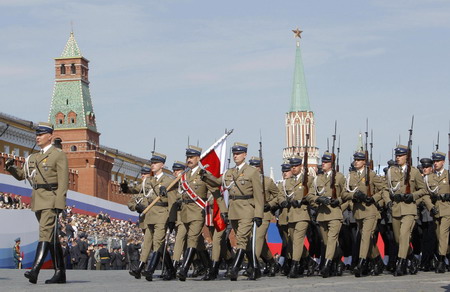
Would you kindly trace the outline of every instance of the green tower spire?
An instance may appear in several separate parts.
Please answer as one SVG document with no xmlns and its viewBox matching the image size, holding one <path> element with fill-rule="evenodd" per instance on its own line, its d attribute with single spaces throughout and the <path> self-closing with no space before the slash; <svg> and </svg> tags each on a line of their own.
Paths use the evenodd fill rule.
<svg viewBox="0 0 450 292">
<path fill-rule="evenodd" d="M 307 91 L 303 65 L 300 46 L 300 41 L 298 39 L 296 43 L 296 55 L 295 60 L 294 81 L 292 93 L 291 102 L 290 112 L 311 111 L 309 99 Z M 301 38 L 301 31 L 297 29 L 293 31 L 296 37 L 297 38 Z"/>
<path fill-rule="evenodd" d="M 89 86 L 88 73 L 89 69 L 88 65 L 89 61 L 83 57 L 74 36 L 72 31 L 66 45 L 60 58 L 55 58 L 55 69 L 56 71 L 55 82 L 49 116 L 49 122 L 54 124 L 55 129 L 73 129 L 86 128 L 91 130 L 97 132 L 94 113 Z"/>
</svg>

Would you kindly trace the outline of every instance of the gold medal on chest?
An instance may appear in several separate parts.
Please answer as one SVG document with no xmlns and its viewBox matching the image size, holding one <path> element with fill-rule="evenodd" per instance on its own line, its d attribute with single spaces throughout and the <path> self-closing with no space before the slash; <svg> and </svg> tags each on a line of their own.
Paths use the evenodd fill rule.
<svg viewBox="0 0 450 292">
<path fill-rule="evenodd" d="M 48 167 L 46 163 L 47 161 L 47 159 L 44 159 L 43 162 L 43 166 L 45 171 L 48 171 Z"/>
</svg>

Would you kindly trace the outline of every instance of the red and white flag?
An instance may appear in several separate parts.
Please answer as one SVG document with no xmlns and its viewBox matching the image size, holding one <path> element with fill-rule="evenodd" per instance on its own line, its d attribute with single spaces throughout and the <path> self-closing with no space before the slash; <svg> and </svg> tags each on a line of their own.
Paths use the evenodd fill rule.
<svg viewBox="0 0 450 292">
<path fill-rule="evenodd" d="M 226 168 L 226 158 L 227 146 L 226 139 L 232 132 L 232 130 L 225 134 L 218 140 L 207 150 L 201 155 L 201 163 L 204 165 L 208 165 L 207 170 L 213 175 L 218 178 L 225 172 Z M 220 215 L 220 211 L 217 203 L 215 199 L 214 201 L 212 213 L 209 207 L 206 208 L 206 225 L 215 227 L 217 231 L 223 231 L 227 226 Z"/>
</svg>

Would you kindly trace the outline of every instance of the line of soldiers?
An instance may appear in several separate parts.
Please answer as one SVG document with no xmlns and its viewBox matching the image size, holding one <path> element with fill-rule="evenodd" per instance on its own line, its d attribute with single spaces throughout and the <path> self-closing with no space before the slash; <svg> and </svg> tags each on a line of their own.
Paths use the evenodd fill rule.
<svg viewBox="0 0 450 292">
<path fill-rule="evenodd" d="M 131 210 L 140 213 L 140 225 L 145 234 L 139 265 L 130 269 L 130 274 L 139 280 L 143 275 L 149 282 L 162 259 L 163 266 L 162 279 L 167 280 L 178 279 L 185 282 L 192 262 L 204 267 L 203 280 L 217 279 L 221 263 L 226 264 L 227 270 L 225 276 L 233 281 L 237 280 L 245 258 L 247 263 L 244 273 L 251 281 L 261 277 L 261 262 L 265 265 L 263 273 L 273 277 L 280 272 L 289 278 L 297 278 L 305 274 L 309 277 L 319 271 L 321 277 L 340 276 L 349 265 L 355 276 L 379 275 L 386 269 L 398 276 L 417 273 L 418 269 L 433 266 L 437 272 L 444 273 L 446 268 L 445 260 L 449 253 L 450 203 L 449 174 L 444 168 L 445 154 L 438 151 L 432 153 L 432 159 L 422 159 L 422 173 L 407 162 L 408 146 L 399 145 L 394 149 L 396 159 L 385 171 L 385 176 L 378 176 L 368 165 L 368 152 L 354 152 L 352 168 L 347 177 L 335 170 L 333 153 L 325 152 L 322 157 L 322 163 L 317 169 L 304 165 L 301 157 L 295 156 L 282 166 L 283 180 L 277 184 L 269 177 L 263 177 L 260 157 L 253 157 L 246 163 L 248 144 L 235 143 L 231 149 L 236 166 L 227 170 L 219 179 L 211 174 L 200 162 L 201 148 L 190 146 L 186 150 L 186 163 L 178 161 L 173 164 L 173 175 L 163 172 L 166 156 L 160 153 L 153 153 L 150 166 L 141 168 L 143 183 L 135 192 L 128 205 Z M 218 204 L 221 218 L 229 227 L 219 231 L 211 225 L 207 224 L 213 241 L 211 257 L 206 248 L 202 233 L 214 200 Z M 283 242 L 281 256 L 277 263 L 266 242 L 269 225 L 272 220 L 277 220 L 277 226 Z M 438 245 L 424 244 L 426 238 L 417 235 L 419 226 L 427 227 L 427 235 L 435 233 Z M 169 233 L 177 232 L 172 256 L 167 245 Z M 385 247 L 385 264 L 377 245 L 378 234 L 382 237 Z M 237 246 L 233 252 L 229 240 L 230 228 L 234 231 Z M 427 213 L 432 224 L 423 224 L 423 213 Z M 422 253 L 422 264 L 417 258 Z"/>
</svg>

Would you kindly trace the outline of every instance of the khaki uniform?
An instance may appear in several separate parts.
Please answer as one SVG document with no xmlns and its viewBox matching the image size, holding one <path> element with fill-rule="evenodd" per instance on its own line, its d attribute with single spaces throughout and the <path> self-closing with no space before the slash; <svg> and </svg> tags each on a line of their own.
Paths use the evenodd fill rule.
<svg viewBox="0 0 450 292">
<path fill-rule="evenodd" d="M 178 204 L 176 204 L 177 208 L 176 212 L 177 216 L 175 228 L 176 234 L 172 257 L 174 261 L 179 261 L 181 260 L 181 256 L 186 246 L 186 234 L 187 234 L 185 226 L 181 220 L 181 189 L 179 188 L 178 187 L 177 194 L 177 198 Z M 178 205 L 179 207 L 180 209 L 178 209 Z"/>
<path fill-rule="evenodd" d="M 69 172 L 66 154 L 60 149 L 52 146 L 44 153 L 39 152 L 30 155 L 27 159 L 22 169 L 12 166 L 7 169 L 16 179 L 21 180 L 28 179 L 33 187 L 31 203 L 31 209 L 35 212 L 39 225 L 39 241 L 48 242 L 52 241 L 56 215 L 55 209 L 65 210 L 66 204 L 66 195 L 68 188 Z"/>
<path fill-rule="evenodd" d="M 204 250 L 204 244 L 199 244 L 199 239 L 202 238 L 202 230 L 205 223 L 205 211 L 191 199 L 187 192 L 183 191 L 181 196 L 182 198 L 182 206 L 180 214 L 181 221 L 185 226 L 187 234 L 187 248 L 194 248 Z M 209 191 L 220 200 L 220 191 L 218 194 L 218 188 L 211 186 L 211 181 L 216 185 L 220 185 L 220 179 L 215 178 L 213 175 L 206 171 L 206 178 L 204 182 L 199 174 L 200 168 L 199 166 L 194 173 L 191 168 L 186 174 L 186 182 L 199 198 L 206 202 L 208 199 L 208 191 Z"/>
<path fill-rule="evenodd" d="M 304 252 L 304 239 L 311 219 L 308 210 L 308 205 L 314 204 L 314 200 L 313 196 L 306 195 L 304 194 L 305 190 L 303 184 L 303 173 L 298 176 L 293 176 L 285 181 L 284 188 L 288 201 L 303 201 L 300 207 L 296 208 L 292 206 L 288 209 L 288 213 L 287 217 L 288 225 L 289 255 L 290 253 L 293 261 L 300 261 L 301 258 L 307 256 Z M 312 180 L 310 178 L 308 182 L 308 188 L 311 184 Z"/>
<path fill-rule="evenodd" d="M 361 237 L 359 257 L 361 259 L 365 259 L 368 257 L 375 258 L 379 256 L 379 251 L 374 238 L 374 234 L 377 224 L 377 222 L 381 217 L 377 207 L 383 199 L 383 195 L 385 191 L 385 185 L 380 177 L 377 176 L 374 171 L 369 171 L 369 174 L 371 195 L 375 202 L 375 203 L 368 204 L 364 202 L 353 200 L 353 214 L 357 224 Z M 360 191 L 367 195 L 368 192 L 366 184 L 366 169 L 364 168 L 360 174 L 356 171 L 350 173 L 347 179 L 346 190 L 341 197 L 346 200 L 351 201 L 355 192 Z"/>
<path fill-rule="evenodd" d="M 320 204 L 317 209 L 317 221 L 319 224 L 321 235 L 326 249 L 325 256 L 326 260 L 331 260 L 335 258 L 336 246 L 337 248 L 339 234 L 342 224 L 343 216 L 341 206 L 334 208 L 329 205 Z M 329 175 L 323 174 L 318 175 L 313 181 L 312 186 L 309 191 L 309 195 L 312 195 L 311 201 L 316 199 L 320 196 L 332 197 L 331 178 L 331 171 Z M 335 176 L 335 180 L 336 194 L 337 198 L 341 204 L 343 203 L 342 194 L 345 189 L 345 178 L 341 173 L 337 172 Z"/>
<path fill-rule="evenodd" d="M 263 210 L 264 206 L 264 198 L 259 171 L 253 167 L 249 166 L 248 164 L 244 164 L 241 169 L 235 168 L 227 170 L 222 177 L 224 187 L 228 189 L 229 195 L 228 217 L 236 236 L 237 248 L 240 249 L 246 250 L 251 236 L 253 224 L 253 218 L 257 217 L 262 218 L 265 216 Z"/>
<path fill-rule="evenodd" d="M 168 192 L 167 197 L 163 197 L 145 214 L 144 223 L 146 227 L 144 237 L 144 241 L 141 253 L 140 261 L 145 262 L 147 261 L 150 251 L 159 251 L 164 244 L 166 232 L 166 225 L 168 221 L 176 221 L 174 220 L 169 220 L 169 212 L 176 199 L 176 194 L 174 190 Z M 152 177 L 146 180 L 145 189 L 149 191 L 143 195 L 142 205 L 146 207 L 152 203 L 160 194 L 160 187 L 163 186 L 167 188 L 173 180 L 173 178 L 163 173 L 160 177 Z"/>
<path fill-rule="evenodd" d="M 409 246 L 411 234 L 415 223 L 415 219 L 417 216 L 417 206 L 416 204 L 422 196 L 426 194 L 425 184 L 420 173 L 416 168 L 412 167 L 410 173 L 410 184 L 411 192 L 416 203 L 393 202 L 392 209 L 392 224 L 395 240 L 399 247 L 398 257 L 404 260 L 411 251 Z M 390 195 L 384 198 L 387 204 L 392 200 L 390 196 L 398 194 L 406 194 L 405 175 L 399 166 L 391 166 L 387 173 L 387 188 Z"/>
<path fill-rule="evenodd" d="M 448 248 L 450 225 L 450 202 L 442 201 L 442 195 L 450 193 L 449 178 L 448 171 L 444 169 L 440 176 L 436 173 L 432 173 L 428 175 L 424 178 L 426 186 L 430 196 L 425 196 L 423 197 L 427 206 L 427 201 L 431 200 L 434 204 L 438 211 L 436 218 L 437 218 L 436 223 L 437 227 L 436 232 L 439 243 L 438 249 L 439 255 L 444 256 L 448 253 Z"/>
</svg>

